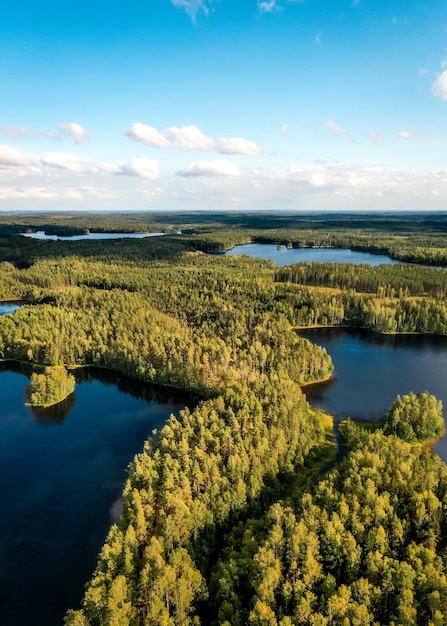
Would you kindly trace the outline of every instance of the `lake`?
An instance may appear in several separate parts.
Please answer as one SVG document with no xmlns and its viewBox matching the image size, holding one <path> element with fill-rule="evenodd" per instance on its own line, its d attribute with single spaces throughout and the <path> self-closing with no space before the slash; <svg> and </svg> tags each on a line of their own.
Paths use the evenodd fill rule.
<svg viewBox="0 0 447 626">
<path fill-rule="evenodd" d="M 427 390 L 442 400 L 444 407 L 444 414 L 447 418 L 447 337 L 420 335 L 383 335 L 359 329 L 336 328 L 300 330 L 299 335 L 325 347 L 332 358 L 335 368 L 333 379 L 325 383 L 313 385 L 304 389 L 311 404 L 324 409 L 335 416 L 337 420 L 347 416 L 359 419 L 380 419 L 388 409 L 398 394 L 403 395 L 411 391 L 416 393 Z M 434 449 L 447 463 L 447 437 L 434 445 Z"/>
<path fill-rule="evenodd" d="M 139 233 L 105 233 L 95 232 L 87 234 L 70 236 L 62 236 L 46 234 L 45 231 L 37 231 L 30 233 L 21 233 L 21 235 L 25 237 L 43 240 L 60 240 L 67 241 L 90 240 L 101 240 L 125 238 L 130 238 L 139 239 L 148 237 L 161 236 L 167 234 L 163 232 Z"/>
<path fill-rule="evenodd" d="M 377 255 L 366 252 L 337 248 L 295 248 L 289 249 L 283 245 L 279 250 L 276 244 L 265 244 L 253 243 L 251 244 L 238 245 L 224 253 L 225 256 L 240 255 L 245 255 L 266 260 L 273 260 L 277 266 L 282 266 L 294 263 L 309 262 L 341 263 L 364 264 L 375 266 L 382 264 L 395 264 L 400 263 L 385 255 Z"/>
<path fill-rule="evenodd" d="M 118 519 L 127 466 L 154 428 L 160 428 L 171 413 L 177 414 L 185 405 L 194 406 L 197 400 L 185 393 L 136 382 L 116 373 L 96 369 L 76 370 L 77 385 L 74 394 L 64 402 L 48 410 L 35 410 L 25 406 L 25 389 L 28 379 L 17 366 L 0 364 L 0 395 L 2 399 L 0 454 L 0 624 L 4 626 L 60 626 L 67 608 L 78 608 L 84 588 L 94 569 L 97 557 L 111 523 Z"/>
<path fill-rule="evenodd" d="M 12 313 L 19 308 L 21 308 L 24 304 L 23 302 L 17 301 L 7 302 L 9 301 L 3 301 L 5 302 L 0 302 L 0 316 Z"/>
</svg>

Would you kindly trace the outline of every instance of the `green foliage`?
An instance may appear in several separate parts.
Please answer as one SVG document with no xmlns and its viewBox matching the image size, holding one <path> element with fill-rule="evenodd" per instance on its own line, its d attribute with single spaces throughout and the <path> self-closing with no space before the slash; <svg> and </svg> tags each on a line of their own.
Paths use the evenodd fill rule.
<svg viewBox="0 0 447 626">
<path fill-rule="evenodd" d="M 347 290 L 351 290 L 376 294 L 380 297 L 395 298 L 401 298 L 417 295 L 423 296 L 430 295 L 438 298 L 446 296 L 447 290 L 445 270 L 407 265 L 395 265 L 385 264 L 377 266 L 328 263 L 298 263 L 276 269 L 275 281 L 331 287 Z"/>
<path fill-rule="evenodd" d="M 260 240 L 305 245 L 348 246 L 405 256 L 413 239 L 419 246 L 413 253 L 428 262 L 446 258 L 445 224 L 432 220 L 430 236 L 414 235 L 414 221 L 403 225 L 371 219 L 366 232 L 358 220 L 343 231 L 330 220 L 305 218 L 299 223 L 283 218 L 295 231 L 278 229 L 278 219 L 267 220 L 262 233 L 251 218 L 224 217 L 193 219 L 182 216 L 189 234 L 148 240 L 100 243 L 24 242 L 12 237 L 0 242 L 4 257 L 17 263 L 0 266 L 0 297 L 25 299 L 32 304 L 0 319 L 0 356 L 53 366 L 92 364 L 112 368 L 139 379 L 192 389 L 204 397 L 194 410 L 185 410 L 152 436 L 129 466 L 122 519 L 109 532 L 80 610 L 67 613 L 66 626 L 138 625 L 171 626 L 274 624 L 281 626 L 300 624 L 443 624 L 447 613 L 447 582 L 444 559 L 447 528 L 447 469 L 438 459 L 393 436 L 366 432 L 349 423 L 344 428 L 349 452 L 341 466 L 326 476 L 308 475 L 324 447 L 323 423 L 309 407 L 298 385 L 330 376 L 333 364 L 325 351 L 296 335 L 293 327 L 317 324 L 343 324 L 363 326 L 385 332 L 430 332 L 447 334 L 447 305 L 443 272 L 419 268 L 370 268 L 305 265 L 277 270 L 273 263 L 240 257 L 216 258 L 189 251 L 193 248 L 222 250 L 241 241 Z M 422 396 L 411 402 L 410 419 L 419 416 L 411 427 L 419 439 L 430 439 L 438 428 L 439 404 Z M 37 390 L 43 396 L 49 385 L 36 381 Z M 73 229 L 85 226 L 81 219 L 71 222 Z M 396 413 L 406 415 L 405 401 Z"/>
<path fill-rule="evenodd" d="M 447 466 L 436 457 L 394 437 L 386 437 L 380 430 L 369 434 L 364 431 L 340 466 L 321 481 L 312 492 L 306 493 L 294 504 L 280 503 L 274 504 L 263 521 L 264 533 L 244 537 L 242 541 L 223 551 L 215 569 L 217 611 L 220 617 L 217 623 L 238 626 L 245 624 L 381 624 L 444 624 L 447 613 L 447 572 L 444 558 L 447 491 Z"/>
<path fill-rule="evenodd" d="M 37 407 L 47 407 L 59 403 L 72 393 L 75 388 L 75 380 L 74 376 L 68 374 L 64 366 L 45 367 L 43 374 L 33 373 L 30 378 L 30 382 L 26 388 L 29 405 Z"/>
<path fill-rule="evenodd" d="M 412 392 L 403 396 L 398 396 L 385 416 L 383 429 L 385 434 L 394 434 L 405 441 L 411 442 L 416 441 L 423 442 L 433 440 L 443 435 L 445 431 L 445 427 L 442 409 L 442 402 L 426 391 L 418 394 Z"/>
</svg>

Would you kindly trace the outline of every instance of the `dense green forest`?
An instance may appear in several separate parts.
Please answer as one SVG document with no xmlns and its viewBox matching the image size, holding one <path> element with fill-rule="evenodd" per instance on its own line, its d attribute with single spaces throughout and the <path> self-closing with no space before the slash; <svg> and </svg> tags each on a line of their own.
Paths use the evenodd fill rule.
<svg viewBox="0 0 447 626">
<path fill-rule="evenodd" d="M 48 407 L 59 403 L 66 399 L 75 390 L 75 378 L 67 372 L 64 366 L 55 366 L 53 367 L 46 367 L 42 373 L 33 372 L 30 378 L 30 382 L 27 386 L 26 390 L 29 404 L 35 407 Z"/>
<path fill-rule="evenodd" d="M 15 224 L 2 217 L 0 299 L 26 301 L 25 307 L 0 318 L 0 358 L 53 367 L 91 365 L 113 369 L 138 379 L 193 390 L 203 398 L 196 408 L 170 418 L 162 430 L 155 432 L 129 466 L 121 521 L 110 529 L 80 610 L 69 611 L 64 622 L 69 626 L 279 625 L 312 624 L 447 624 L 447 579 L 445 569 L 447 518 L 447 467 L 420 444 L 441 434 L 443 427 L 440 404 L 430 396 L 397 398 L 380 429 L 370 432 L 349 422 L 343 429 L 348 451 L 341 465 L 323 472 L 332 452 L 329 419 L 310 408 L 299 385 L 328 378 L 333 370 L 330 354 L 296 334 L 296 327 L 316 325 L 352 325 L 384 332 L 415 332 L 447 334 L 446 270 L 415 266 L 345 266 L 306 263 L 278 269 L 272 262 L 242 257 L 212 257 L 200 252 L 246 241 L 273 240 L 294 245 L 356 246 L 404 255 L 406 249 L 426 264 L 447 262 L 447 221 L 438 218 L 400 221 L 385 218 L 356 221 L 302 217 L 302 221 L 286 217 L 260 221 L 231 217 L 160 217 L 145 221 L 132 215 L 111 219 L 107 227 L 98 216 L 94 227 L 117 231 L 163 228 L 171 234 L 152 239 L 78 242 L 36 241 L 18 236 L 18 228 L 87 228 L 87 217 L 23 218 Z"/>
</svg>

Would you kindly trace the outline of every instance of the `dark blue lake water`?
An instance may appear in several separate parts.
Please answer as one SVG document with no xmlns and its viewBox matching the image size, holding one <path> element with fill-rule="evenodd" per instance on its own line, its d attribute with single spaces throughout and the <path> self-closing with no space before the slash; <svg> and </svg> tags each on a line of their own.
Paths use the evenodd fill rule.
<svg viewBox="0 0 447 626">
<path fill-rule="evenodd" d="M 89 579 L 96 564 L 96 557 L 112 522 L 118 519 L 121 495 L 126 476 L 126 467 L 154 429 L 162 426 L 171 413 L 177 414 L 187 403 L 191 407 L 196 403 L 189 394 L 138 383 L 116 374 L 92 369 L 75 372 L 78 382 L 75 392 L 66 402 L 45 411 L 37 411 L 25 406 L 25 387 L 29 378 L 4 364 L 0 364 L 0 433 L 0 625 L 5 626 L 59 626 L 67 609 L 78 607 L 85 582 Z"/>
<path fill-rule="evenodd" d="M 339 419 L 347 416 L 364 419 L 381 419 L 398 394 L 403 395 L 411 391 L 416 393 L 426 390 L 443 401 L 444 414 L 447 418 L 447 337 L 441 337 L 422 335 L 382 335 L 367 331 L 341 328 L 335 329 L 311 329 L 300 331 L 300 335 L 326 348 L 336 366 L 332 381 L 311 386 L 305 390 L 311 404 L 324 409 Z M 447 437 L 434 445 L 434 449 L 447 463 Z"/>
<path fill-rule="evenodd" d="M 371 254 L 367 252 L 355 251 L 345 249 L 313 248 L 297 248 L 289 249 L 283 245 L 279 250 L 275 244 L 261 244 L 254 243 L 236 246 L 225 253 L 226 256 L 237 255 L 245 255 L 266 260 L 272 260 L 279 266 L 287 265 L 292 263 L 309 262 L 314 262 L 368 264 L 374 266 L 382 264 L 397 264 L 398 262 L 393 260 L 388 256 Z"/>
</svg>

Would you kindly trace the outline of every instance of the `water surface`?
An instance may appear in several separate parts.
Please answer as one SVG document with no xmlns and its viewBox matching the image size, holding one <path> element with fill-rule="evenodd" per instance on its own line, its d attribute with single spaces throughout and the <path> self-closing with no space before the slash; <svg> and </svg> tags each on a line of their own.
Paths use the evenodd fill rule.
<svg viewBox="0 0 447 626">
<path fill-rule="evenodd" d="M 126 238 L 133 238 L 137 239 L 165 235 L 165 232 L 137 233 L 105 233 L 95 232 L 81 235 L 65 236 L 54 235 L 46 234 L 45 231 L 37 231 L 30 233 L 21 233 L 21 235 L 25 237 L 43 240 L 59 240 L 70 241 L 87 240 L 98 239 L 100 240 Z"/>
<path fill-rule="evenodd" d="M 447 418 L 447 337 L 420 335 L 383 335 L 365 330 L 338 328 L 336 329 L 311 329 L 300 331 L 300 335 L 326 348 L 334 363 L 335 369 L 333 379 L 328 382 L 311 386 L 305 390 L 310 402 L 314 406 L 323 408 L 339 419 L 346 416 L 363 419 L 381 419 L 398 394 L 403 395 L 412 391 L 416 393 L 427 390 L 442 400 L 444 407 L 444 414 Z M 447 437 L 435 445 L 434 450 L 447 462 Z"/>
<path fill-rule="evenodd" d="M 266 260 L 273 260 L 277 266 L 282 266 L 294 263 L 309 262 L 341 263 L 364 264 L 375 266 L 382 264 L 397 264 L 398 262 L 385 255 L 377 255 L 366 252 L 337 248 L 295 248 L 289 249 L 285 246 L 281 246 L 279 250 L 276 244 L 265 244 L 254 243 L 236 246 L 225 253 L 226 256 L 237 255 L 245 255 Z"/>
<path fill-rule="evenodd" d="M 0 316 L 12 313 L 19 308 L 23 307 L 24 306 L 23 302 L 15 301 L 10 301 L 12 302 L 3 301 L 5 302 L 0 302 Z"/>
<path fill-rule="evenodd" d="M 24 405 L 27 377 L 4 364 L 0 369 L 0 394 L 2 401 L 0 416 L 0 625 L 5 626 L 60 626 L 67 608 L 77 608 L 83 593 L 84 584 L 90 577 L 110 524 L 117 520 L 127 465 L 154 429 L 162 426 L 171 412 L 177 414 L 185 404 L 194 405 L 194 399 L 185 393 L 138 383 L 118 374 L 91 369 L 75 372 L 78 382 L 74 394 L 64 402 L 48 410 L 34 410 Z"/>
</svg>

